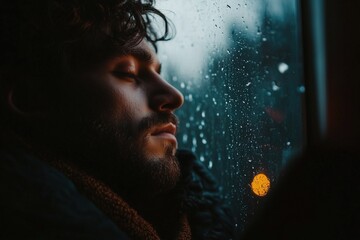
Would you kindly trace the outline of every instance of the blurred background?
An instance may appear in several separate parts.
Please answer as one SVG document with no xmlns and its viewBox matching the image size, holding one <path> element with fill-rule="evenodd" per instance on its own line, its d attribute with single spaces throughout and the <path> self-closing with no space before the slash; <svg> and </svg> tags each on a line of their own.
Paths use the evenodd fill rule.
<svg viewBox="0 0 360 240">
<path fill-rule="evenodd" d="M 236 217 L 236 227 L 238 234 L 242 232 L 266 198 L 268 193 L 276 182 L 280 173 L 291 157 L 299 152 L 304 145 L 304 97 L 306 90 L 303 81 L 300 9 L 298 0 L 231 0 L 227 1 L 205 0 L 191 1 L 157 0 L 157 7 L 171 19 L 176 29 L 176 36 L 172 41 L 159 43 L 159 56 L 163 65 L 162 72 L 164 77 L 184 94 L 185 104 L 177 113 L 180 120 L 178 135 L 179 147 L 192 150 L 197 156 L 217 177 L 225 198 Z"/>
</svg>

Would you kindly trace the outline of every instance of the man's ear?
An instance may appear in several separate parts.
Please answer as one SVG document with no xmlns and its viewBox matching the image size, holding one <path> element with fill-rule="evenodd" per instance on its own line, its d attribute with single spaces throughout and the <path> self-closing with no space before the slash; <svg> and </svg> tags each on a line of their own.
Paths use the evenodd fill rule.
<svg viewBox="0 0 360 240">
<path fill-rule="evenodd" d="M 6 103 L 9 113 L 14 117 L 19 120 L 30 120 L 36 118 L 40 116 L 40 112 L 35 108 L 34 107 L 34 103 L 30 102 L 32 101 L 31 96 L 30 90 L 26 87 L 21 86 L 21 87 L 17 84 L 11 84 L 6 91 Z"/>
</svg>

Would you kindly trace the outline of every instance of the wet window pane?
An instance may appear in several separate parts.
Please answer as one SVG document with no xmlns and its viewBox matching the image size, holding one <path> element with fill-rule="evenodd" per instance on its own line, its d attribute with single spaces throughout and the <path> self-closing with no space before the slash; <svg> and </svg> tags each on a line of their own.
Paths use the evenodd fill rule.
<svg viewBox="0 0 360 240">
<path fill-rule="evenodd" d="M 182 109 L 177 112 L 180 119 L 180 129 L 178 135 L 179 147 L 193 150 L 201 161 L 216 175 L 223 189 L 224 195 L 237 217 L 236 222 L 237 229 L 240 233 L 266 197 L 268 191 L 276 182 L 279 173 L 290 157 L 300 149 L 303 141 L 302 100 L 305 90 L 302 79 L 301 51 L 298 0 L 239 0 L 219 1 L 215 0 L 179 1 L 159 0 L 157 6 L 166 13 L 176 26 L 177 34 L 174 40 L 160 44 L 159 56 L 163 63 L 163 74 L 172 84 L 181 90 L 185 97 L 185 103 Z"/>
</svg>

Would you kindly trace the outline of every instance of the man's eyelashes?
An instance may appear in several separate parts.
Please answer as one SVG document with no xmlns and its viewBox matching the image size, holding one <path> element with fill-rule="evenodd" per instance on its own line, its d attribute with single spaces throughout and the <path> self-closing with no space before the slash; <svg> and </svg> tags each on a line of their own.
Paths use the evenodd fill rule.
<svg viewBox="0 0 360 240">
<path fill-rule="evenodd" d="M 139 77 L 136 75 L 132 73 L 123 72 L 119 71 L 115 71 L 113 72 L 114 76 L 115 76 L 122 79 L 127 80 L 133 80 L 137 82 L 139 81 Z"/>
</svg>

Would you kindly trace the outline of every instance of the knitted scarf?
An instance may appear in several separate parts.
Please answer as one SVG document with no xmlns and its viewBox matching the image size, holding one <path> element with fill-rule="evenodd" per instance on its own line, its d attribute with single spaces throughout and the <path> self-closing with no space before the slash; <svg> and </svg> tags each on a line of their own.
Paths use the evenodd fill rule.
<svg viewBox="0 0 360 240">
<path fill-rule="evenodd" d="M 11 134 L 7 131 L 6 137 L 3 137 L 4 131 L 0 131 L 0 145 L 7 146 L 19 146 L 36 155 L 41 159 L 49 164 L 64 174 L 74 183 L 78 190 L 90 200 L 105 214 L 124 232 L 132 239 L 147 240 L 159 240 L 160 237 L 152 225 L 137 213 L 137 211 L 130 206 L 120 196 L 114 192 L 106 185 L 70 163 L 54 158 L 26 143 L 14 134 Z M 191 239 L 191 231 L 187 217 L 184 213 L 180 220 L 180 227 L 175 240 L 187 240 Z"/>
<path fill-rule="evenodd" d="M 133 239 L 156 240 L 160 239 L 158 234 L 151 224 L 144 219 L 119 196 L 111 190 L 108 186 L 72 165 L 63 161 L 57 160 L 53 160 L 49 163 L 71 179 L 76 186 L 78 190 L 91 200 L 94 204 L 116 223 L 116 225 Z M 184 213 L 180 221 L 180 228 L 175 239 L 180 240 L 187 240 L 191 239 L 191 232 L 187 217 Z"/>
</svg>

